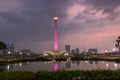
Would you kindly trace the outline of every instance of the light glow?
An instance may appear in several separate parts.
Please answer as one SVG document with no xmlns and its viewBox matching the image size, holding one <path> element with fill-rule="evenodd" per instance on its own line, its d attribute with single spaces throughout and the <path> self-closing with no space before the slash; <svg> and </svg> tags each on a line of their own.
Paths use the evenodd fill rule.
<svg viewBox="0 0 120 80">
<path fill-rule="evenodd" d="M 115 70 L 117 68 L 117 64 L 115 62 L 114 67 L 115 65 Z"/>
<path fill-rule="evenodd" d="M 20 52 L 21 55 L 24 53 Z"/>
<path fill-rule="evenodd" d="M 114 53 L 116 50 L 116 48 L 111 49 L 113 50 Z"/>
<path fill-rule="evenodd" d="M 7 65 L 7 69 L 9 70 L 10 69 L 10 65 Z"/>
<path fill-rule="evenodd" d="M 56 20 L 59 18 L 57 17 L 52 18 L 55 20 Z"/>
<path fill-rule="evenodd" d="M 109 65 L 107 63 L 106 66 L 108 70 Z"/>
<path fill-rule="evenodd" d="M 11 54 L 11 51 L 8 51 L 8 54 Z"/>
<path fill-rule="evenodd" d="M 20 68 L 22 65 L 21 61 L 19 64 Z"/>
</svg>

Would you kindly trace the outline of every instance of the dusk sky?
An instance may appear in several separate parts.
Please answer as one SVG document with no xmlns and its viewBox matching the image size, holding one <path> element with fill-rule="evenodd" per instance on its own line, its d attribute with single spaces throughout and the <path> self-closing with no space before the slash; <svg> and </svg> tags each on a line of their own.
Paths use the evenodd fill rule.
<svg viewBox="0 0 120 80">
<path fill-rule="evenodd" d="M 103 50 L 107 50 L 106 49 L 111 51 L 114 47 L 116 38 L 120 35 L 120 0 L 0 0 L 0 41 L 2 41 L 6 43 L 6 44 L 11 42 L 14 43 L 16 50 L 25 49 L 30 49 L 35 52 L 40 53 L 38 52 L 42 52 L 45 50 L 53 50 L 54 24 L 53 18 L 54 16 L 58 16 L 59 18 L 58 22 L 59 50 L 64 50 L 65 45 L 67 44 L 71 45 L 71 49 L 73 49 L 77 47 L 80 49 L 80 52 L 84 50 L 85 47 L 87 49 L 86 50 L 90 48 L 94 48 L 98 47 L 99 51 Z"/>
</svg>

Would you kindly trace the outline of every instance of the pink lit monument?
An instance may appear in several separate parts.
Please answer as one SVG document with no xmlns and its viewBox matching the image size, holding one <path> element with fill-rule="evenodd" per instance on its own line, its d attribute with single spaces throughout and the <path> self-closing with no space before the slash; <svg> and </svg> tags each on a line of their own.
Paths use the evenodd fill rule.
<svg viewBox="0 0 120 80">
<path fill-rule="evenodd" d="M 58 38 L 57 29 L 57 25 L 58 17 L 54 17 L 53 20 L 54 18 L 54 51 L 58 51 Z"/>
<path fill-rule="evenodd" d="M 57 58 L 62 56 L 67 57 L 69 57 L 69 55 L 66 51 L 62 50 L 58 50 L 58 38 L 57 25 L 58 17 L 55 17 L 53 18 L 54 22 L 54 50 L 50 51 L 45 51 L 43 55 L 46 57 L 51 57 L 48 55 L 51 55 L 53 59 L 54 62 L 54 58 Z M 55 70 L 56 72 L 58 68 L 56 64 L 55 66 Z"/>
</svg>

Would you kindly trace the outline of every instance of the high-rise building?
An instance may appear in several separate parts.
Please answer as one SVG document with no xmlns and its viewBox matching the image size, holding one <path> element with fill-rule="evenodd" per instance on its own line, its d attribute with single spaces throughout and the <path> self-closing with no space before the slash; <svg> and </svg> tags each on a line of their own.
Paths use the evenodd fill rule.
<svg viewBox="0 0 120 80">
<path fill-rule="evenodd" d="M 79 48 L 76 48 L 76 54 L 79 54 Z"/>
<path fill-rule="evenodd" d="M 65 48 L 65 49 L 69 54 L 70 52 L 70 45 L 66 45 Z"/>
<path fill-rule="evenodd" d="M 14 52 L 15 48 L 13 43 L 9 43 L 8 45 L 7 43 L 7 51 L 10 55 L 10 53 L 14 53 L 15 51 Z"/>
<path fill-rule="evenodd" d="M 73 48 L 72 50 L 72 54 L 75 54 L 75 50 Z"/>
</svg>

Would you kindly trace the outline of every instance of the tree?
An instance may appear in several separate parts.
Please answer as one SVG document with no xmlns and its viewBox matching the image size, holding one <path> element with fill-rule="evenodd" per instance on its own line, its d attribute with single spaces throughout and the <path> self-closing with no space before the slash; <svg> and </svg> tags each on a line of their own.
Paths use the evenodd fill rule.
<svg viewBox="0 0 120 80">
<path fill-rule="evenodd" d="M 7 48 L 6 44 L 5 43 L 0 41 L 0 50 Z"/>
<path fill-rule="evenodd" d="M 120 53 L 120 36 L 119 36 L 116 41 L 116 45 L 115 45 L 117 49 L 118 47 L 119 51 Z"/>
</svg>

